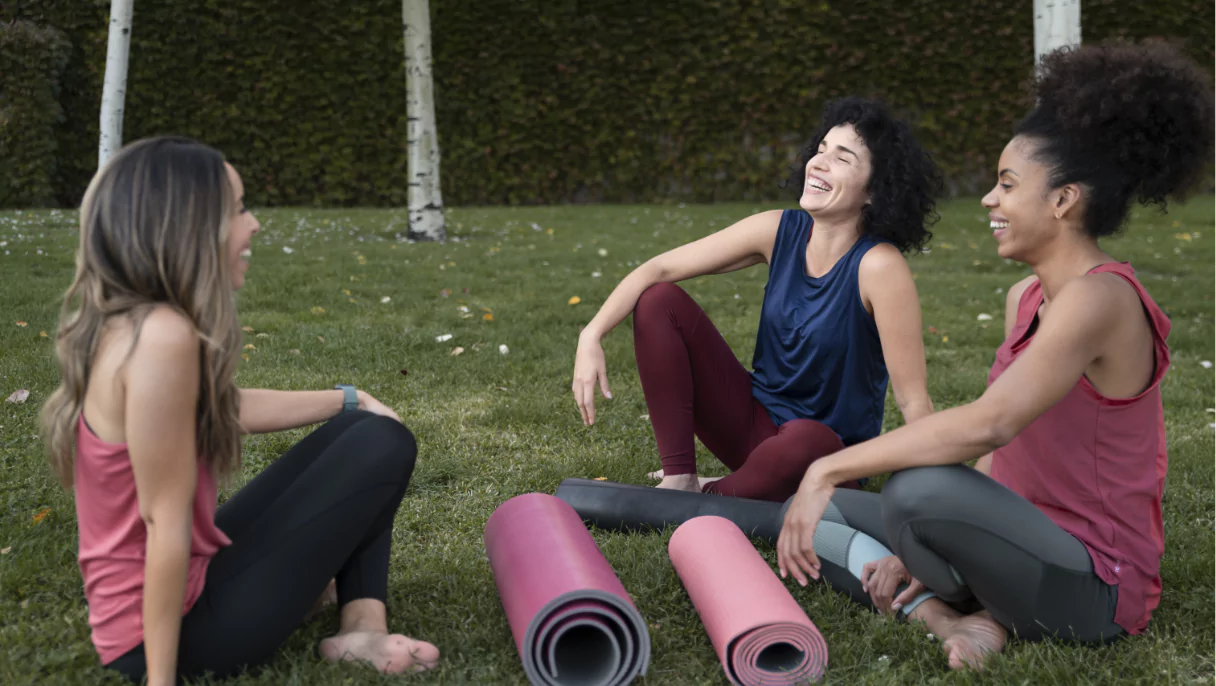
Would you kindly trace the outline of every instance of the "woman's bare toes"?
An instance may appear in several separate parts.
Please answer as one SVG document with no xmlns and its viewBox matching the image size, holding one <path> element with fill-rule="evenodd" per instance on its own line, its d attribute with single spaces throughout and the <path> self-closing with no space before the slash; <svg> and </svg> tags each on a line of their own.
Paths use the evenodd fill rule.
<svg viewBox="0 0 1216 686">
<path fill-rule="evenodd" d="M 368 661 L 377 671 L 388 674 L 395 674 L 419 672 L 434 668 L 439 660 L 439 650 L 432 644 L 397 634 L 355 631 L 337 635 L 323 640 L 320 646 L 321 655 L 330 661 Z"/>
<path fill-rule="evenodd" d="M 986 612 L 960 618 L 955 625 L 955 630 L 943 642 L 943 648 L 947 654 L 950 668 L 957 670 L 970 669 L 982 670 L 985 662 L 993 654 L 1001 652 L 1007 641 L 1007 631 Z"/>
<path fill-rule="evenodd" d="M 648 478 L 656 480 L 660 480 L 664 478 L 664 471 L 661 469 L 656 471 L 650 472 L 647 475 Z"/>
</svg>

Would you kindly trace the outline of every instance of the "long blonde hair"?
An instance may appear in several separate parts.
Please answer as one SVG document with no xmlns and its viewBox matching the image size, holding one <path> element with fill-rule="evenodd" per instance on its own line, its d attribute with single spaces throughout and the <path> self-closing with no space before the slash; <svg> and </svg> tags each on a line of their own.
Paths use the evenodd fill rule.
<svg viewBox="0 0 1216 686">
<path fill-rule="evenodd" d="M 65 296 L 55 343 L 62 381 L 42 409 L 42 432 L 50 464 L 65 488 L 73 487 L 76 431 L 101 333 L 111 317 L 128 317 L 135 333 L 127 357 L 133 351 L 146 316 L 157 305 L 167 305 L 193 322 L 200 341 L 200 388 L 197 406 L 198 450 L 217 477 L 225 477 L 240 467 L 238 392 L 233 379 L 239 353 L 240 335 L 227 253 L 228 219 L 235 205 L 223 158 L 218 151 L 189 139 L 162 137 L 138 141 L 123 148 L 92 178 L 80 207 L 80 238 L 74 281 Z"/>
</svg>

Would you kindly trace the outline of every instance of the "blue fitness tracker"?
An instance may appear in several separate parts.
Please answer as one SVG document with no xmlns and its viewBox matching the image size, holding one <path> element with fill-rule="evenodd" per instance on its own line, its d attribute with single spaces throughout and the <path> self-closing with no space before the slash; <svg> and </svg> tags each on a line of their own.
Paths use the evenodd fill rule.
<svg viewBox="0 0 1216 686">
<path fill-rule="evenodd" d="M 340 384 L 333 387 L 344 392 L 343 412 L 351 412 L 358 409 L 359 404 L 355 386 L 346 384 Z"/>
</svg>

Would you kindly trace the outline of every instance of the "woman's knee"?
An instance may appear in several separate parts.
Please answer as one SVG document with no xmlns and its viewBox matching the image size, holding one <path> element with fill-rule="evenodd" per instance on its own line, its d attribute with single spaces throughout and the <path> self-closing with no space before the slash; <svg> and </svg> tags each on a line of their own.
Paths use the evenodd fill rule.
<svg viewBox="0 0 1216 686">
<path fill-rule="evenodd" d="M 368 417 L 350 427 L 348 431 L 357 448 L 349 458 L 361 467 L 373 473 L 382 471 L 386 478 L 401 479 L 407 483 L 412 474 L 417 458 L 417 442 L 411 431 L 400 422 L 388 417 L 368 413 Z"/>
<path fill-rule="evenodd" d="M 896 472 L 890 477 L 882 489 L 882 509 L 887 522 L 910 520 L 931 515 L 939 511 L 956 489 L 955 485 L 959 480 L 955 470 L 968 468 L 956 465 L 942 466 L 919 467 Z"/>
<path fill-rule="evenodd" d="M 639 318 L 644 320 L 664 314 L 676 303 L 690 298 L 686 292 L 674 283 L 666 282 L 660 282 L 649 287 L 639 297 L 634 309 L 635 321 Z"/>
<path fill-rule="evenodd" d="M 843 450 L 845 446 L 836 432 L 823 423 L 808 419 L 798 418 L 787 422 L 780 427 L 779 432 L 782 442 L 788 444 L 794 461 L 804 462 L 808 465 L 818 458 Z"/>
</svg>

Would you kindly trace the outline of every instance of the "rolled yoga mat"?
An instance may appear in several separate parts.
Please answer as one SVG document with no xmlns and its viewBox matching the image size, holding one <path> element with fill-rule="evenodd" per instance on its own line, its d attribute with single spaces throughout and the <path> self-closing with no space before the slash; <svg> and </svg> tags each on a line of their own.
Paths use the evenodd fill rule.
<svg viewBox="0 0 1216 686">
<path fill-rule="evenodd" d="M 599 528 L 618 531 L 661 530 L 670 525 L 679 525 L 698 516 L 718 516 L 731 521 L 747 535 L 775 543 L 782 527 L 785 512 L 783 503 L 624 484 L 572 478 L 563 481 L 554 494 L 567 503 L 585 520 Z"/>
<path fill-rule="evenodd" d="M 820 680 L 828 663 L 827 646 L 820 633 L 780 580 L 739 528 L 725 518 L 710 516 L 691 519 L 676 530 L 669 542 L 669 557 L 697 611 L 728 678 L 735 684 L 752 685 L 796 684 Z"/>
<path fill-rule="evenodd" d="M 650 654 L 650 639 L 646 623 L 578 515 L 570 506 L 550 494 L 533 493 L 513 497 L 495 510 L 484 528 L 484 543 L 495 581 L 527 678 L 536 686 L 616 686 L 629 683 L 647 670 Z"/>
</svg>

